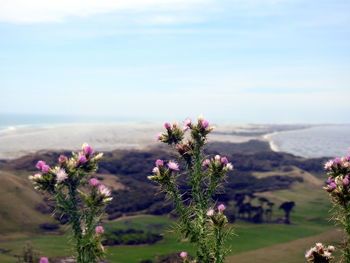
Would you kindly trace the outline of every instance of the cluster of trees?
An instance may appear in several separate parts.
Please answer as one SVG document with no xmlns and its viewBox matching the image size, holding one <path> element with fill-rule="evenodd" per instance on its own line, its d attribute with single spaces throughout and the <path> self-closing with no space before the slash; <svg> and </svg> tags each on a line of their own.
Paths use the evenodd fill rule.
<svg viewBox="0 0 350 263">
<path fill-rule="evenodd" d="M 162 235 L 158 234 L 159 233 L 146 232 L 143 230 L 129 229 L 123 230 L 125 229 L 110 229 L 112 230 L 108 230 L 105 234 L 105 239 L 103 242 L 104 245 L 127 245 L 150 244 L 154 244 L 154 243 L 163 239 Z"/>
<path fill-rule="evenodd" d="M 239 194 L 236 194 L 234 198 L 235 204 L 233 209 L 235 217 L 237 218 L 255 223 L 274 222 L 273 217 L 273 207 L 276 205 L 268 199 L 264 197 L 258 197 L 252 193 L 243 193 Z M 289 224 L 290 222 L 290 214 L 296 202 L 290 201 L 282 203 L 278 208 L 281 209 L 285 212 L 285 217 L 283 220 L 284 223 Z M 253 205 L 254 200 L 258 201 L 258 205 Z"/>
</svg>

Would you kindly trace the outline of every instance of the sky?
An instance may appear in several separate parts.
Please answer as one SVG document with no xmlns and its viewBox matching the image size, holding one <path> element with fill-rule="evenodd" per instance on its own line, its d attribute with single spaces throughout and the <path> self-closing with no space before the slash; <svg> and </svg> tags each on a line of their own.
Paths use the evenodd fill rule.
<svg viewBox="0 0 350 263">
<path fill-rule="evenodd" d="M 240 123 L 349 123 L 350 74 L 350 1 L 344 0 L 106 0 L 0 0 L 0 114 L 35 114 L 108 117 L 147 121 L 182 119 L 202 114 L 209 119 L 216 121 Z"/>
</svg>

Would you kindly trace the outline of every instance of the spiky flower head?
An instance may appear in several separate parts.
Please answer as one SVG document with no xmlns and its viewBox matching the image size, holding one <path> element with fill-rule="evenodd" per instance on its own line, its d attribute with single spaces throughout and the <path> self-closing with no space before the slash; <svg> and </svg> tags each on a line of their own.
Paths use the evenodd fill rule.
<svg viewBox="0 0 350 263">
<path fill-rule="evenodd" d="M 47 257 L 41 257 L 39 263 L 49 263 L 49 261 Z"/>
<path fill-rule="evenodd" d="M 174 170 L 177 171 L 179 170 L 179 165 L 174 161 L 169 161 L 167 165 L 170 170 Z"/>
<path fill-rule="evenodd" d="M 103 226 L 96 226 L 95 229 L 95 233 L 101 235 L 99 234 L 103 234 L 105 230 L 104 230 Z"/>
<path fill-rule="evenodd" d="M 92 187 L 97 187 L 100 183 L 100 181 L 96 178 L 91 178 L 89 181 L 89 186 Z"/>
<path fill-rule="evenodd" d="M 63 168 L 59 170 L 56 174 L 56 178 L 57 182 L 61 182 L 67 179 L 68 178 L 68 174 L 66 173 L 65 168 L 64 170 Z"/>
</svg>

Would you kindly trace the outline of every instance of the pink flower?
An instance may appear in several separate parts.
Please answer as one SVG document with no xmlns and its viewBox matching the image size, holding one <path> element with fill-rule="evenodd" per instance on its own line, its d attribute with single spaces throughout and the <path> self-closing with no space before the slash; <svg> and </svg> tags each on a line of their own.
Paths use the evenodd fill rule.
<svg viewBox="0 0 350 263">
<path fill-rule="evenodd" d="M 211 160 L 207 159 L 203 161 L 202 166 L 204 166 L 202 167 L 209 166 L 210 162 L 210 161 Z"/>
<path fill-rule="evenodd" d="M 349 177 L 347 176 L 342 180 L 343 184 L 344 185 L 349 185 Z"/>
<path fill-rule="evenodd" d="M 179 170 L 179 166 L 176 162 L 172 161 L 169 161 L 167 165 L 170 170 L 177 170 L 178 171 Z"/>
<path fill-rule="evenodd" d="M 99 186 L 98 184 L 98 190 L 101 195 L 107 197 L 111 195 L 111 191 L 104 185 L 100 184 Z"/>
<path fill-rule="evenodd" d="M 96 234 L 103 234 L 104 233 L 104 229 L 103 226 L 96 226 L 95 231 Z"/>
<path fill-rule="evenodd" d="M 184 124 L 183 129 L 184 132 L 190 129 L 190 127 L 189 126 L 185 126 Z"/>
<path fill-rule="evenodd" d="M 187 258 L 188 254 L 187 252 L 181 252 L 180 255 L 180 257 L 184 259 Z"/>
<path fill-rule="evenodd" d="M 333 190 L 338 186 L 333 182 L 328 185 L 329 190 Z"/>
<path fill-rule="evenodd" d="M 60 155 L 58 159 L 60 164 L 66 163 L 68 160 L 68 158 L 64 155 Z"/>
<path fill-rule="evenodd" d="M 156 136 L 156 140 L 161 141 L 163 137 L 162 138 L 162 133 L 158 133 Z"/>
<path fill-rule="evenodd" d="M 80 153 L 78 157 L 78 163 L 81 164 L 88 162 L 87 161 L 87 160 L 86 156 L 85 156 Z"/>
<path fill-rule="evenodd" d="M 39 263 L 49 263 L 49 261 L 47 257 L 41 257 Z"/>
<path fill-rule="evenodd" d="M 218 211 L 221 212 L 225 210 L 226 209 L 225 205 L 221 204 L 218 206 Z"/>
<path fill-rule="evenodd" d="M 333 166 L 334 162 L 333 160 L 330 160 L 326 162 L 324 166 L 324 169 L 327 170 L 331 170 Z"/>
<path fill-rule="evenodd" d="M 91 178 L 89 181 L 89 186 L 92 187 L 97 187 L 100 183 L 100 181 L 96 178 Z"/>
<path fill-rule="evenodd" d="M 165 122 L 167 123 L 164 123 L 164 127 L 167 129 L 170 129 L 171 128 L 171 124 L 169 122 Z"/>
<path fill-rule="evenodd" d="M 184 122 L 184 126 L 190 127 L 192 123 L 192 122 L 191 118 L 187 118 Z"/>
<path fill-rule="evenodd" d="M 158 173 L 159 172 L 159 168 L 158 167 L 154 167 L 152 170 L 153 173 Z"/>
<path fill-rule="evenodd" d="M 33 178 L 36 179 L 41 179 L 42 177 L 42 175 L 38 173 L 36 174 L 34 174 Z"/>
<path fill-rule="evenodd" d="M 47 164 L 43 161 L 41 160 L 37 162 L 35 167 L 40 170 L 41 170 L 43 165 L 45 165 Z"/>
<path fill-rule="evenodd" d="M 164 161 L 159 159 L 157 161 L 156 159 L 155 165 L 158 167 L 160 167 L 164 165 Z"/>
<path fill-rule="evenodd" d="M 64 169 L 61 169 L 57 172 L 56 177 L 57 181 L 60 182 L 61 182 L 67 179 L 68 177 L 68 176 L 65 170 Z"/>
<path fill-rule="evenodd" d="M 49 172 L 50 168 L 50 166 L 45 164 L 43 165 L 42 165 L 41 169 L 42 173 L 46 174 L 47 173 Z"/>
<path fill-rule="evenodd" d="M 209 209 L 206 214 L 206 215 L 210 217 L 214 215 L 214 209 Z"/>
<path fill-rule="evenodd" d="M 206 120 L 202 120 L 201 123 L 202 128 L 207 129 L 209 126 L 209 122 Z"/>
<path fill-rule="evenodd" d="M 221 161 L 222 164 L 228 164 L 228 161 L 227 157 L 222 157 L 220 161 Z"/>
<path fill-rule="evenodd" d="M 85 143 L 84 143 L 82 147 L 83 152 L 86 156 L 90 156 L 93 152 L 94 151 L 92 147 Z"/>
<path fill-rule="evenodd" d="M 229 163 L 226 165 L 226 169 L 229 170 L 233 170 L 234 167 L 233 166 L 231 163 Z"/>
</svg>

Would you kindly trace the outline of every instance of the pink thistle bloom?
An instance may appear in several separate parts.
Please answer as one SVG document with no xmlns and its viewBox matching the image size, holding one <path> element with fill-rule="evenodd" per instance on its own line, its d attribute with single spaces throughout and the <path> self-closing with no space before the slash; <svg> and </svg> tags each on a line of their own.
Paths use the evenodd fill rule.
<svg viewBox="0 0 350 263">
<path fill-rule="evenodd" d="M 49 261 L 47 257 L 41 257 L 39 263 L 49 263 Z"/>
<path fill-rule="evenodd" d="M 343 184 L 344 185 L 349 185 L 349 177 L 347 176 L 342 180 Z"/>
<path fill-rule="evenodd" d="M 211 160 L 207 159 L 203 161 L 202 166 L 204 166 L 202 167 L 209 166 L 210 162 L 210 161 Z"/>
<path fill-rule="evenodd" d="M 68 160 L 68 158 L 64 155 L 60 155 L 58 159 L 60 164 L 66 163 Z"/>
<path fill-rule="evenodd" d="M 334 182 L 334 178 L 330 177 L 328 177 L 327 182 L 328 183 Z"/>
<path fill-rule="evenodd" d="M 328 185 L 329 190 L 333 190 L 338 186 L 333 182 Z"/>
<path fill-rule="evenodd" d="M 180 257 L 184 259 L 187 258 L 188 254 L 187 252 L 181 252 L 180 255 Z"/>
<path fill-rule="evenodd" d="M 41 170 L 43 165 L 45 165 L 47 164 L 43 161 L 41 160 L 37 162 L 35 166 L 37 169 Z"/>
<path fill-rule="evenodd" d="M 171 128 L 171 124 L 168 122 L 167 122 L 163 124 L 165 125 L 164 126 L 167 130 Z"/>
<path fill-rule="evenodd" d="M 213 210 L 215 209 L 209 209 L 206 214 L 206 215 L 210 217 L 213 216 L 215 211 Z"/>
<path fill-rule="evenodd" d="M 334 162 L 333 160 L 330 160 L 326 162 L 324 166 L 324 169 L 327 170 L 331 170 L 333 166 Z"/>
<path fill-rule="evenodd" d="M 202 128 L 207 129 L 209 126 L 209 122 L 206 120 L 202 120 L 201 123 Z"/>
<path fill-rule="evenodd" d="M 341 163 L 341 159 L 339 158 L 335 158 L 334 161 L 334 163 L 339 164 Z"/>
<path fill-rule="evenodd" d="M 328 246 L 327 250 L 330 252 L 333 252 L 335 249 L 335 247 L 333 246 Z"/>
<path fill-rule="evenodd" d="M 155 165 L 158 167 L 160 167 L 164 165 L 164 161 L 159 159 L 157 161 L 156 159 Z"/>
<path fill-rule="evenodd" d="M 184 126 L 187 126 L 188 127 L 192 125 L 192 121 L 191 118 L 187 118 L 184 122 Z"/>
<path fill-rule="evenodd" d="M 222 157 L 220 160 L 221 163 L 224 164 L 228 164 L 228 160 L 227 157 Z"/>
<path fill-rule="evenodd" d="M 42 175 L 38 173 L 34 175 L 33 178 L 36 179 L 41 179 L 42 177 Z"/>
<path fill-rule="evenodd" d="M 42 165 L 41 169 L 42 173 L 46 174 L 47 173 L 50 171 L 50 166 L 45 164 L 43 165 Z"/>
<path fill-rule="evenodd" d="M 225 210 L 226 209 L 225 205 L 221 204 L 218 206 L 218 211 L 221 212 Z"/>
<path fill-rule="evenodd" d="M 190 129 L 190 127 L 185 125 L 184 125 L 182 129 L 184 130 L 182 131 L 186 131 Z"/>
<path fill-rule="evenodd" d="M 179 170 L 179 166 L 176 162 L 172 161 L 169 161 L 167 165 L 170 170 L 174 170 L 178 171 Z"/>
<path fill-rule="evenodd" d="M 154 167 L 152 170 L 153 173 L 158 173 L 159 172 L 159 168 L 158 167 Z"/>
<path fill-rule="evenodd" d="M 103 234 L 104 233 L 104 229 L 103 226 L 96 226 L 95 229 L 95 233 L 98 234 Z"/>
<path fill-rule="evenodd" d="M 163 139 L 162 134 L 163 133 L 158 133 L 155 138 L 156 138 L 157 141 L 161 141 Z"/>
<path fill-rule="evenodd" d="M 65 170 L 64 169 L 61 169 L 57 172 L 56 177 L 57 181 L 60 182 L 61 182 L 67 179 L 68 177 L 68 176 Z"/>
<path fill-rule="evenodd" d="M 231 163 L 229 163 L 226 165 L 226 169 L 229 170 L 233 170 L 234 167 L 233 166 Z"/>
<path fill-rule="evenodd" d="M 78 157 L 78 163 L 81 164 L 88 162 L 87 161 L 87 160 L 86 156 L 85 156 L 80 153 Z"/>
<path fill-rule="evenodd" d="M 82 147 L 83 152 L 86 156 L 90 156 L 94 151 L 92 147 L 85 143 L 84 143 Z"/>
<path fill-rule="evenodd" d="M 111 195 L 111 191 L 104 185 L 100 184 L 98 187 L 98 190 L 101 195 L 106 197 Z"/>
<path fill-rule="evenodd" d="M 88 183 L 89 183 L 89 186 L 92 187 L 97 187 L 100 183 L 100 181 L 96 178 L 91 178 Z"/>
</svg>

